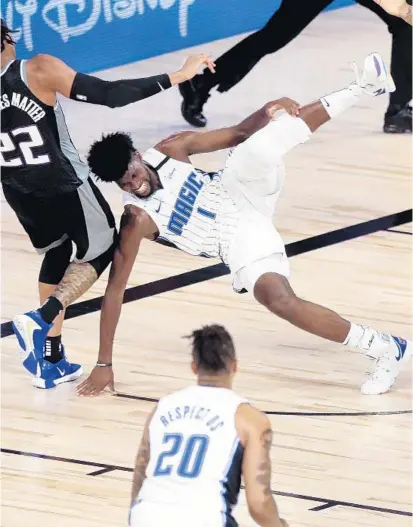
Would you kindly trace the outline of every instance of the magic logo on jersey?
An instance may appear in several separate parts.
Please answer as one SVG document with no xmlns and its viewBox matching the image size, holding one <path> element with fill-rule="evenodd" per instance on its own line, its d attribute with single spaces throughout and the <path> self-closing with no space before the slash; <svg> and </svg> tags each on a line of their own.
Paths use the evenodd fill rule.
<svg viewBox="0 0 413 527">
<path fill-rule="evenodd" d="M 171 215 L 167 226 L 169 231 L 179 236 L 182 235 L 183 229 L 188 223 L 192 215 L 197 197 L 204 184 L 203 182 L 197 179 L 197 174 L 193 171 L 188 177 L 182 186 L 174 206 L 174 209 Z"/>
</svg>

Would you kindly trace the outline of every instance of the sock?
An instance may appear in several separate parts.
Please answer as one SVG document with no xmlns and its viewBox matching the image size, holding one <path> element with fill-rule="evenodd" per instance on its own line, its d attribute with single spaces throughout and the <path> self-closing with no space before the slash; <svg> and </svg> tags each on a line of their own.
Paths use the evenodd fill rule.
<svg viewBox="0 0 413 527">
<path fill-rule="evenodd" d="M 390 343 L 390 337 L 388 334 L 384 334 L 368 326 L 351 323 L 351 326 L 348 334 L 343 344 L 361 350 L 368 356 L 375 359 L 379 357 L 381 353 Z"/>
<path fill-rule="evenodd" d="M 63 306 L 59 300 L 51 295 L 46 301 L 38 310 L 40 313 L 43 319 L 46 323 L 51 324 L 63 309 Z"/>
<path fill-rule="evenodd" d="M 356 103 L 359 97 L 362 92 L 361 88 L 355 83 L 352 83 L 349 87 L 330 94 L 322 97 L 320 101 L 331 118 L 333 118 L 337 116 L 352 106 Z"/>
<path fill-rule="evenodd" d="M 63 357 L 61 339 L 61 335 L 57 336 L 47 337 L 44 347 L 44 359 L 52 363 L 56 363 L 62 359 Z"/>
</svg>

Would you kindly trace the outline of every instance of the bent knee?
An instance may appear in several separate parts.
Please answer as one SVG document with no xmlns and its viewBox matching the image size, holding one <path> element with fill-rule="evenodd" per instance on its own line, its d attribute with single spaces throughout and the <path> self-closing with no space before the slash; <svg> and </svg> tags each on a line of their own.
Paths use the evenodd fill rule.
<svg viewBox="0 0 413 527">
<path fill-rule="evenodd" d="M 284 276 L 273 273 L 268 273 L 261 276 L 255 284 L 254 293 L 256 300 L 273 313 L 282 318 L 288 318 L 291 313 L 296 307 L 298 299 L 291 287 L 288 281 Z"/>
</svg>

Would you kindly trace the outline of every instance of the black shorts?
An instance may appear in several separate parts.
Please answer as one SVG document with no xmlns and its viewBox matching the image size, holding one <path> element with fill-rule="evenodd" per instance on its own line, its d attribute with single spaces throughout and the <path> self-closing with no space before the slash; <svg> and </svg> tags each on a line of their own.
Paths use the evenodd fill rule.
<svg viewBox="0 0 413 527">
<path fill-rule="evenodd" d="M 3 184 L 4 195 L 7 201 L 16 214 L 21 224 L 30 238 L 32 244 L 39 254 L 43 254 L 69 239 L 77 246 L 75 262 L 86 262 L 94 259 L 108 250 L 114 242 L 115 236 L 115 219 L 109 206 L 102 194 L 90 178 L 75 190 L 49 198 L 39 198 L 29 194 L 24 194 Z"/>
</svg>

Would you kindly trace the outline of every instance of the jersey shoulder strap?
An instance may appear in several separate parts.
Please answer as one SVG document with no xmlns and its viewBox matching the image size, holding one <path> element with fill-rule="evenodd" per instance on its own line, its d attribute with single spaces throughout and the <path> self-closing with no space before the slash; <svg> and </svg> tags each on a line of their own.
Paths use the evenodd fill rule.
<svg viewBox="0 0 413 527">
<path fill-rule="evenodd" d="M 143 153 L 142 157 L 145 163 L 149 164 L 152 167 L 157 171 L 171 158 L 154 148 L 150 148 Z"/>
</svg>

